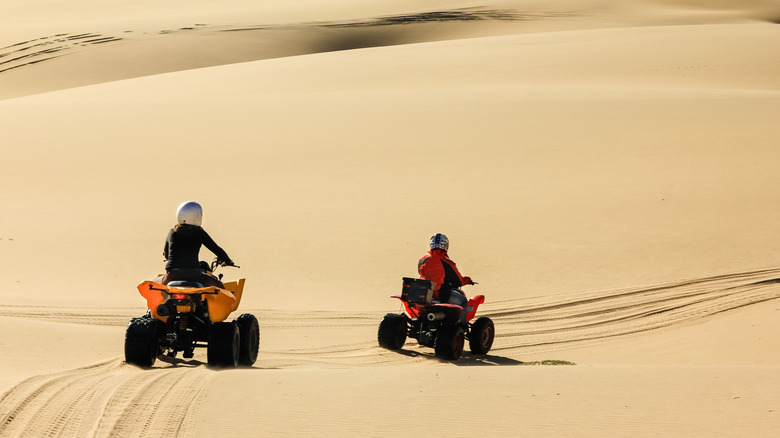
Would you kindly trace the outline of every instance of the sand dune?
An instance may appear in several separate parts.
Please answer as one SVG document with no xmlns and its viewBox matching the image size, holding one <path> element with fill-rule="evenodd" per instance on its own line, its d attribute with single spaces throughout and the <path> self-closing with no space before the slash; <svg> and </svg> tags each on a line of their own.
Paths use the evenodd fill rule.
<svg viewBox="0 0 780 438">
<path fill-rule="evenodd" d="M 512 9 L 494 9 L 475 7 L 312 22 L 272 22 L 211 24 L 193 23 L 180 27 L 136 30 L 117 27 L 101 32 L 60 33 L 17 42 L 0 49 L 0 73 L 5 73 L 2 98 L 136 77 L 227 64 L 317 53 L 406 44 L 515 32 L 519 22 L 552 20 L 561 21 L 578 14 L 571 11 L 545 11 L 523 12 Z M 124 28 L 133 26 L 131 21 Z"/>
<path fill-rule="evenodd" d="M 613 1 L 348 1 L 258 2 L 243 1 L 104 2 L 77 0 L 66 7 L 55 1 L 0 4 L 0 153 L 0 247 L 4 274 L 0 280 L 0 436 L 396 436 L 414 429 L 456 436 L 533 434 L 543 436 L 773 436 L 780 425 L 777 251 L 780 189 L 777 116 L 780 112 L 780 3 L 768 0 L 746 2 L 681 0 Z M 179 202 L 196 198 L 206 207 L 204 226 L 242 267 L 224 275 L 248 278 L 241 310 L 260 316 L 260 358 L 252 369 L 210 369 L 201 350 L 192 359 L 162 358 L 149 370 L 124 364 L 122 348 L 125 323 L 146 310 L 134 286 L 162 271 L 162 244 Z M 376 342 L 377 323 L 385 313 L 400 310 L 394 299 L 403 276 L 413 276 L 430 234 L 445 231 L 452 240 L 451 256 L 479 283 L 466 291 L 488 297 L 480 312 L 496 321 L 497 339 L 488 356 L 466 355 L 456 363 L 438 361 L 431 350 L 409 341 L 400 353 L 381 349 Z M 575 366 L 532 366 L 548 359 Z"/>
<path fill-rule="evenodd" d="M 434 424 L 438 432 L 464 436 L 486 430 L 509 437 L 519 429 L 544 435 L 567 434 L 594 436 L 616 433 L 700 435 L 705 430 L 720 436 L 736 435 L 755 428 L 756 423 L 769 425 L 766 400 L 771 398 L 764 384 L 775 381 L 771 369 L 758 369 L 746 376 L 738 368 L 710 367 L 703 370 L 681 367 L 661 373 L 651 367 L 564 367 L 482 367 L 457 390 L 447 383 L 464 379 L 464 368 L 392 367 L 384 369 L 380 379 L 374 369 L 331 369 L 313 373 L 309 370 L 287 369 L 275 371 L 247 370 L 215 372 L 202 367 L 141 371 L 113 362 L 48 378 L 45 394 L 59 403 L 48 403 L 41 413 L 41 419 L 59 418 L 60 422 L 27 422 L 28 428 L 7 431 L 40 434 L 53 430 L 68 435 L 114 436 L 167 434 L 183 436 L 223 433 L 239 436 L 311 434 L 324 437 L 330 434 L 392 436 L 408 432 L 408 423 L 397 419 L 410 415 L 408 403 L 398 393 L 399 381 L 408 380 L 410 375 L 434 381 L 439 390 L 415 390 L 414 399 L 423 405 L 454 409 L 466 404 L 471 417 Z M 679 404 L 680 398 L 669 396 L 673 391 L 691 391 L 700 402 L 692 405 Z M 101 416 L 77 417 L 67 410 L 97 409 Z M 501 412 L 497 422 L 496 404 L 511 404 L 512 408 Z M 467 385 L 479 385 L 482 395 L 469 393 Z M 220 406 L 230 406 L 215 416 L 214 409 Z M 758 431 L 757 436 L 771 436 L 770 430 Z"/>
<path fill-rule="evenodd" d="M 460 367 L 443 367 L 430 351 L 411 342 L 400 353 L 381 350 L 374 339 L 378 315 L 368 312 L 345 315 L 335 312 L 289 313 L 249 309 L 262 317 L 262 355 L 255 368 L 233 371 L 208 369 L 202 352 L 189 360 L 162 358 L 151 371 L 124 364 L 119 356 L 89 366 L 29 377 L 5 393 L 0 409 L 4 436 L 31 436 L 55 433 L 67 436 L 177 435 L 182 436 L 222 433 L 241 436 L 298 434 L 302 433 L 392 436 L 405 430 L 404 422 L 386 421 L 388 415 L 402 417 L 409 413 L 406 403 L 386 405 L 388 398 L 400 398 L 413 387 L 417 402 L 454 409 L 468 399 L 474 403 L 471 412 L 481 414 L 465 426 L 455 422 L 442 425 L 444 432 L 458 435 L 467 430 L 488 430 L 508 437 L 517 426 L 541 434 L 572 433 L 585 436 L 602 435 L 619 424 L 626 433 L 641 428 L 640 434 L 695 434 L 716 429 L 725 436 L 751 428 L 759 436 L 771 436 L 777 365 L 777 326 L 778 270 L 699 279 L 638 290 L 494 303 L 486 312 L 502 330 L 489 356 L 465 356 L 457 363 Z M 3 308 L 4 320 L 42 320 L 96 327 L 110 326 L 119 345 L 124 321 L 135 315 L 120 309 L 75 309 Z M 547 371 L 519 365 L 533 365 L 535 358 L 573 357 L 598 366 L 552 367 Z M 108 339 L 96 336 L 95 328 L 82 331 L 81 340 L 97 346 L 104 357 L 113 357 Z M 50 351 L 34 354 L 20 347 L 17 356 L 36 362 L 67 355 L 67 351 Z M 683 393 L 690 391 L 703 398 L 693 410 Z M 233 406 L 217 419 L 208 416 L 215 406 Z M 247 431 L 246 421 L 260 414 L 264 421 Z M 747 321 L 755 329 L 732 333 Z M 398 392 L 400 382 L 419 382 Z M 35 343 L 37 335 L 21 338 Z"/>
<path fill-rule="evenodd" d="M 721 23 L 761 21 L 771 23 L 780 16 L 775 2 L 753 2 L 753 9 L 720 7 L 709 13 L 707 3 L 695 5 L 699 9 L 697 14 L 689 10 L 685 22 L 680 22 L 680 11 L 646 7 L 624 15 L 615 15 L 594 24 L 593 17 L 603 14 L 605 10 L 624 9 L 620 1 L 584 5 L 579 2 L 561 2 L 551 5 L 529 4 L 525 2 L 501 2 L 489 5 L 467 2 L 429 2 L 428 6 L 393 14 L 378 6 L 370 11 L 379 15 L 312 21 L 268 21 L 246 22 L 255 15 L 261 20 L 267 16 L 267 11 L 245 11 L 246 6 L 237 1 L 230 20 L 224 23 L 182 22 L 187 16 L 177 15 L 166 20 L 134 17 L 123 20 L 115 19 L 106 23 L 102 17 L 93 22 L 62 25 L 63 29 L 76 29 L 49 35 L 37 35 L 29 40 L 9 41 L 7 46 L 0 48 L 0 73 L 5 74 L 0 99 L 116 80 L 205 67 L 317 53 L 507 34 L 518 34 L 609 27 Z M 718 43 L 705 34 L 700 36 L 706 48 Z M 277 18 L 301 18 L 299 9 Z M 634 42 L 629 38 L 623 41 L 633 53 Z M 726 39 L 725 43 L 744 44 L 743 40 Z M 548 52 L 549 46 L 538 45 L 552 57 L 556 51 Z M 691 7 L 697 2 L 671 2 Z M 580 55 L 591 64 L 597 64 L 596 59 Z M 619 78 L 626 79 L 624 72 L 614 72 Z M 206 16 L 223 15 L 211 10 Z M 436 9 L 437 3 L 444 3 L 448 6 Z M 601 41 L 597 41 L 596 51 L 601 51 Z M 600 77 L 608 82 L 612 80 L 609 75 Z M 696 46 L 689 45 L 687 49 L 696 52 Z M 655 58 L 647 61 L 655 66 Z"/>
</svg>

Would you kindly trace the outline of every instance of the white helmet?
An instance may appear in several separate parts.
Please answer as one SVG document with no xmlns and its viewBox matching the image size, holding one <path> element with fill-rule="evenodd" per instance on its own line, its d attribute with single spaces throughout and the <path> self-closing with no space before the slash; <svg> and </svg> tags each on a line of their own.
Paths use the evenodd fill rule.
<svg viewBox="0 0 780 438">
<path fill-rule="evenodd" d="M 202 222 L 203 209 L 200 204 L 194 201 L 187 201 L 180 205 L 177 210 L 177 222 L 181 225 L 185 224 L 201 226 Z"/>
<path fill-rule="evenodd" d="M 431 237 L 430 242 L 430 246 L 431 250 L 436 249 L 441 249 L 448 252 L 449 241 L 446 235 L 438 233 Z"/>
</svg>

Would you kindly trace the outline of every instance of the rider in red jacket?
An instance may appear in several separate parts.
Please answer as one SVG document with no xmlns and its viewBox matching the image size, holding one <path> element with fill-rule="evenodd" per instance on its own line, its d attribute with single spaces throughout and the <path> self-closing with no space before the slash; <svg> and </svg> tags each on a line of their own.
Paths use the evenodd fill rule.
<svg viewBox="0 0 780 438">
<path fill-rule="evenodd" d="M 465 322 L 467 304 L 468 300 L 459 288 L 464 285 L 473 284 L 471 278 L 460 274 L 454 261 L 449 258 L 447 253 L 449 245 L 448 239 L 444 234 L 438 233 L 430 238 L 430 251 L 418 261 L 418 271 L 422 279 L 432 281 L 435 287 L 433 297 L 443 303 L 455 304 L 462 307 L 461 320 Z"/>
</svg>

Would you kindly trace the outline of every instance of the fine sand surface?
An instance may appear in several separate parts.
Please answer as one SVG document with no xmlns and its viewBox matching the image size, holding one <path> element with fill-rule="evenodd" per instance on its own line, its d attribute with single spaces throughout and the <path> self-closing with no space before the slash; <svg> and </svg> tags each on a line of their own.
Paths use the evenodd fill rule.
<svg viewBox="0 0 780 438">
<path fill-rule="evenodd" d="M 0 437 L 33 436 L 394 436 L 422 433 L 446 436 L 589 436 L 774 437 L 780 429 L 780 84 L 780 1 L 717 0 L 456 1 L 452 0 L 151 1 L 43 0 L 0 3 L 0 256 Z M 162 246 L 178 203 L 197 199 L 205 208 L 204 227 L 242 268 L 222 270 L 227 279 L 247 278 L 241 310 L 260 318 L 260 357 L 252 369 L 212 369 L 201 350 L 191 359 L 161 357 L 151 370 L 124 364 L 123 340 L 126 323 L 146 310 L 135 285 L 163 271 Z M 487 296 L 479 313 L 495 320 L 497 336 L 491 353 L 445 363 L 411 339 L 400 353 L 380 349 L 375 338 L 382 315 L 401 310 L 394 299 L 404 276 L 413 276 L 431 233 L 446 232 L 460 270 L 480 283 L 465 291 Z"/>
</svg>

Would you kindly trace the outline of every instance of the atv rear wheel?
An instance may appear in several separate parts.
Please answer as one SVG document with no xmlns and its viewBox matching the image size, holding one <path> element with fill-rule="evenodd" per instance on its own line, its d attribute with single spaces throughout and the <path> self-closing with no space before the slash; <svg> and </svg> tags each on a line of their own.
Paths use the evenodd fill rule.
<svg viewBox="0 0 780 438">
<path fill-rule="evenodd" d="M 156 359 L 160 352 L 159 336 L 162 330 L 163 323 L 156 319 L 141 317 L 134 318 L 127 324 L 125 339 L 125 362 L 143 367 L 150 367 L 155 363 Z"/>
<path fill-rule="evenodd" d="M 258 356 L 259 344 L 259 325 L 256 317 L 251 314 L 242 314 L 235 321 L 239 329 L 240 339 L 239 364 L 245 366 L 252 366 L 255 362 Z"/>
<path fill-rule="evenodd" d="M 379 345 L 384 348 L 392 350 L 401 349 L 405 343 L 408 329 L 405 315 L 389 313 L 384 317 L 380 323 L 377 336 Z"/>
<path fill-rule="evenodd" d="M 235 322 L 218 322 L 211 325 L 208 336 L 207 356 L 208 364 L 212 366 L 229 367 L 236 367 L 239 361 L 240 343 L 240 334 L 238 326 Z"/>
<path fill-rule="evenodd" d="M 473 324 L 470 331 L 469 339 L 470 349 L 473 354 L 487 354 L 491 349 L 493 342 L 495 333 L 493 321 L 487 317 L 479 317 Z"/>
<path fill-rule="evenodd" d="M 436 356 L 445 360 L 458 360 L 462 354 L 465 342 L 465 334 L 463 328 L 458 325 L 448 325 L 441 328 L 436 338 L 434 347 Z"/>
</svg>

